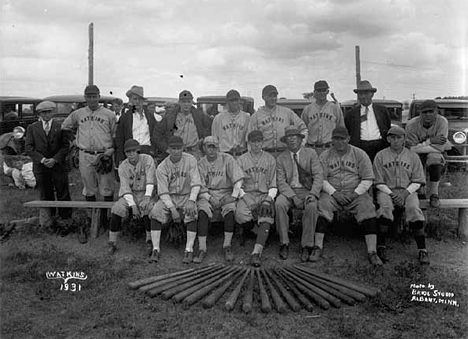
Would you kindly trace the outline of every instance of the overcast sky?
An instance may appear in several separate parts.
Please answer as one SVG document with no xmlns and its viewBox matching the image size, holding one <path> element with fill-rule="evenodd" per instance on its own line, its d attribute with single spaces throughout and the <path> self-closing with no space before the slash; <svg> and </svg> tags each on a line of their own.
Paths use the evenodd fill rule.
<svg viewBox="0 0 468 339">
<path fill-rule="evenodd" d="M 100 0 L 1 0 L 0 54 L 1 58 L 0 95 L 20 95 L 38 97 L 61 94 L 81 94 L 88 81 L 88 25 L 94 22 L 94 81 L 105 95 L 111 93 L 126 100 L 125 93 L 133 84 L 143 86 L 146 96 L 177 97 L 181 90 L 190 89 L 195 97 L 205 95 L 224 95 L 230 88 L 237 88 L 244 95 L 253 96 L 258 107 L 262 88 L 267 84 L 277 85 L 280 97 L 301 98 L 303 92 L 312 91 L 314 81 L 325 78 L 340 101 L 354 98 L 355 78 L 355 46 L 359 44 L 361 52 L 361 77 L 370 81 L 378 90 L 374 97 L 409 101 L 414 94 L 417 98 L 468 94 L 468 1 L 464 0 L 251 0 L 141 0 L 122 1 Z"/>
</svg>

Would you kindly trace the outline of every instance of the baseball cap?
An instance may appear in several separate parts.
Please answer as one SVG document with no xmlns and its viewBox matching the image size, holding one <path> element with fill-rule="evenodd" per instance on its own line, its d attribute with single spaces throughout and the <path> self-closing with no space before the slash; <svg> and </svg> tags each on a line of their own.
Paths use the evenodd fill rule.
<svg viewBox="0 0 468 339">
<path fill-rule="evenodd" d="M 321 90 L 325 89 L 325 90 L 329 89 L 328 83 L 324 80 L 320 80 L 316 82 L 315 82 L 314 86 L 314 90 Z"/>
<path fill-rule="evenodd" d="M 227 91 L 226 97 L 227 101 L 236 100 L 236 99 L 240 99 L 240 93 L 236 90 L 233 89 L 228 92 Z"/>
<path fill-rule="evenodd" d="M 173 136 L 169 138 L 168 142 L 168 146 L 171 147 L 183 147 L 183 141 L 181 137 L 175 136 Z"/>
<path fill-rule="evenodd" d="M 189 99 L 192 100 L 193 98 L 193 96 L 191 92 L 187 90 L 182 90 L 184 91 L 180 92 L 179 96 L 179 100 L 185 99 Z"/>
<path fill-rule="evenodd" d="M 128 139 L 124 144 L 124 152 L 126 152 L 130 150 L 140 150 L 140 145 L 138 141 L 134 139 Z"/>
<path fill-rule="evenodd" d="M 95 85 L 89 85 L 85 87 L 84 93 L 85 95 L 90 94 L 100 94 L 100 92 L 99 88 Z"/>
<path fill-rule="evenodd" d="M 39 103 L 36 108 L 36 111 L 40 113 L 44 111 L 51 111 L 55 110 L 56 107 L 55 103 L 54 103 L 50 101 L 43 101 Z"/>
<path fill-rule="evenodd" d="M 286 143 L 286 140 L 288 136 L 297 136 L 301 138 L 302 140 L 305 136 L 302 134 L 301 134 L 298 128 L 292 125 L 285 127 L 285 135 L 280 138 L 280 141 L 284 143 Z"/>
<path fill-rule="evenodd" d="M 332 131 L 332 138 L 340 138 L 344 139 L 350 136 L 347 129 L 345 128 L 347 127 L 339 126 Z"/>
<path fill-rule="evenodd" d="M 262 91 L 262 97 L 267 96 L 268 96 L 274 93 L 278 94 L 278 91 L 276 87 L 272 85 L 268 85 L 264 87 Z"/>
<path fill-rule="evenodd" d="M 406 134 L 405 130 L 402 127 L 398 126 L 393 126 L 388 130 L 387 135 L 394 135 L 401 136 L 405 136 Z"/>
<path fill-rule="evenodd" d="M 214 136 L 208 136 L 206 137 L 205 137 L 204 141 L 204 145 L 213 145 L 217 147 L 218 147 L 219 143 L 218 144 L 218 139 Z"/>
<path fill-rule="evenodd" d="M 425 100 L 421 105 L 421 112 L 430 111 L 436 110 L 438 108 L 437 103 L 433 100 Z"/>
<path fill-rule="evenodd" d="M 18 126 L 13 129 L 13 135 L 15 139 L 19 139 L 23 137 L 25 133 L 25 129 L 23 127 L 19 126 Z"/>
<path fill-rule="evenodd" d="M 259 141 L 264 139 L 262 132 L 258 130 L 254 130 L 250 132 L 247 137 L 249 142 Z"/>
</svg>

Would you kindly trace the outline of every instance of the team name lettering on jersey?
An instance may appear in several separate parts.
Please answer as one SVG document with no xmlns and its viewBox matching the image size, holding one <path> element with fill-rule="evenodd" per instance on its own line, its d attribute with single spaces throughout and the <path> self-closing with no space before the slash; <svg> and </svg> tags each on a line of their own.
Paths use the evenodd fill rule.
<svg viewBox="0 0 468 339">
<path fill-rule="evenodd" d="M 207 178 L 222 177 L 226 176 L 226 173 L 223 171 L 208 171 L 207 174 Z"/>
<path fill-rule="evenodd" d="M 227 131 L 231 129 L 235 129 L 237 128 L 242 131 L 244 130 L 244 125 L 239 124 L 241 123 L 236 122 L 232 121 L 234 122 L 231 122 L 222 126 L 222 129 L 225 131 Z"/>
<path fill-rule="evenodd" d="M 383 164 L 383 167 L 387 169 L 394 167 L 401 167 L 405 169 L 410 170 L 410 164 L 404 161 L 397 161 L 396 160 Z"/>
<path fill-rule="evenodd" d="M 335 169 L 341 167 L 350 168 L 355 169 L 353 168 L 357 168 L 357 166 L 355 162 L 348 160 L 344 160 L 346 161 L 336 161 L 329 164 L 329 168 L 331 169 Z"/>
<path fill-rule="evenodd" d="M 284 123 L 285 121 L 283 117 L 279 116 L 271 116 L 261 121 L 260 124 L 261 125 L 263 126 L 271 123 L 272 122 L 277 122 Z"/>
<path fill-rule="evenodd" d="M 334 115 L 331 115 L 326 112 L 319 112 L 321 113 L 311 115 L 310 118 L 312 120 L 326 119 L 330 121 L 334 121 L 336 119 Z"/>
<path fill-rule="evenodd" d="M 89 121 L 95 121 L 101 123 L 105 123 L 105 120 L 102 118 L 98 116 L 87 116 L 80 120 L 80 124 L 82 124 Z"/>
<path fill-rule="evenodd" d="M 253 167 L 245 169 L 246 174 L 251 174 L 258 173 L 267 174 L 268 170 L 267 168 L 259 167 Z"/>
<path fill-rule="evenodd" d="M 170 180 L 173 180 L 179 178 L 185 178 L 189 175 L 188 174 L 187 172 L 179 171 L 181 172 L 177 172 L 171 173 Z"/>
</svg>

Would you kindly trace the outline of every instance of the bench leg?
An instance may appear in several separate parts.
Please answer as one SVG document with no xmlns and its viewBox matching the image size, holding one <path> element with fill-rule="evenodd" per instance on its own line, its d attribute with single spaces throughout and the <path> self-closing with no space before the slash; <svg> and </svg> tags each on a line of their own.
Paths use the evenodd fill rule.
<svg viewBox="0 0 468 339">
<path fill-rule="evenodd" d="M 98 235 L 100 224 L 101 209 L 97 208 L 93 208 L 92 210 L 91 223 L 91 227 L 90 234 L 92 238 L 96 238 L 99 236 Z"/>
<path fill-rule="evenodd" d="M 458 221 L 458 237 L 465 241 L 468 240 L 468 209 L 464 208 L 460 208 L 459 210 Z"/>
<path fill-rule="evenodd" d="M 39 211 L 39 224 L 42 226 L 46 227 L 50 227 L 52 224 L 52 219 L 51 212 L 50 208 L 40 208 Z"/>
</svg>

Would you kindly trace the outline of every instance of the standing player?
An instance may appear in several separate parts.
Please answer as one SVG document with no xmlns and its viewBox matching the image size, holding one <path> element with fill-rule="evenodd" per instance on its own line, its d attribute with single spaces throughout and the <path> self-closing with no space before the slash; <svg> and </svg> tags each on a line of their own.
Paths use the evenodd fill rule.
<svg viewBox="0 0 468 339">
<path fill-rule="evenodd" d="M 245 175 L 241 192 L 241 199 L 238 201 L 236 211 L 236 221 L 245 229 L 252 228 L 250 222 L 256 220 L 258 224 L 257 237 L 251 257 L 251 264 L 258 267 L 261 263 L 260 259 L 262 251 L 268 237 L 270 228 L 274 221 L 274 200 L 277 194 L 276 169 L 276 162 L 274 157 L 270 154 L 262 150 L 262 145 L 264 141 L 262 133 L 257 130 L 250 132 L 247 136 L 250 148 L 250 151 L 238 158 L 237 160 Z"/>
<path fill-rule="evenodd" d="M 197 204 L 198 195 L 202 184 L 197 164 L 196 157 L 182 151 L 184 144 L 182 138 L 173 135 L 168 142 L 168 148 L 169 156 L 163 160 L 156 170 L 156 174 L 158 193 L 160 199 L 154 206 L 150 213 L 151 223 L 151 235 L 153 246 L 153 252 L 151 260 L 155 262 L 159 261 L 160 255 L 160 237 L 163 224 L 167 224 L 171 219 L 175 223 L 185 222 L 187 230 L 187 241 L 184 254 L 183 263 L 188 264 L 193 261 L 193 247 L 197 234 L 199 214 L 198 211 L 203 210 L 200 214 L 202 225 L 207 228 L 209 219 L 212 215 L 208 203 L 205 199 L 201 199 Z M 206 251 L 206 241 L 205 244 L 200 244 L 200 250 Z M 201 233 L 206 232 L 203 229 Z"/>
<path fill-rule="evenodd" d="M 247 151 L 246 136 L 250 118 L 250 114 L 241 110 L 240 99 L 240 95 L 238 91 L 234 90 L 230 90 L 226 95 L 227 103 L 227 109 L 215 116 L 212 125 L 212 136 L 215 136 L 219 141 L 219 151 L 228 153 L 236 157 L 241 155 Z"/>
<path fill-rule="evenodd" d="M 308 136 L 308 132 L 306 124 L 291 110 L 288 108 L 277 105 L 278 91 L 274 85 L 266 85 L 262 91 L 262 97 L 265 103 L 265 106 L 261 106 L 251 117 L 249 124 L 248 132 L 255 130 L 259 130 L 262 134 L 264 138 L 263 150 L 268 152 L 276 157 L 280 153 L 286 149 L 286 145 L 280 140 L 284 135 L 285 128 L 288 126 L 293 125 L 305 136 L 304 143 Z"/>
<path fill-rule="evenodd" d="M 327 100 L 327 96 L 329 92 L 329 86 L 325 80 L 319 80 L 314 85 L 314 93 L 315 102 L 305 107 L 302 113 L 301 118 L 305 123 L 309 131 L 306 146 L 309 147 L 314 148 L 319 156 L 325 149 L 330 148 L 332 143 L 331 136 L 332 130 L 338 126 L 344 126 L 343 114 L 338 104 Z"/>
<path fill-rule="evenodd" d="M 214 213 L 212 221 L 224 220 L 224 240 L 223 247 L 226 261 L 231 262 L 233 258 L 231 247 L 231 242 L 235 225 L 235 218 L 236 202 L 239 196 L 242 184 L 244 175 L 242 170 L 239 166 L 234 157 L 228 154 L 219 152 L 218 140 L 213 136 L 207 136 L 204 141 L 204 150 L 206 155 L 202 157 L 198 164 L 202 181 L 206 185 L 207 192 L 200 193 L 200 197 L 204 197 L 209 201 Z M 206 243 L 206 235 L 198 234 L 199 243 Z"/>
<path fill-rule="evenodd" d="M 377 153 L 374 163 L 375 182 L 377 189 L 377 200 L 379 207 L 377 214 L 379 228 L 377 254 L 384 262 L 388 261 L 386 253 L 385 238 L 393 219 L 393 214 L 394 206 L 405 207 L 406 219 L 409 223 L 409 227 L 413 231 L 415 240 L 419 251 L 419 260 L 421 264 L 429 264 L 429 260 L 425 242 L 424 225 L 425 218 L 419 206 L 419 200 L 416 192 L 421 185 L 425 184 L 425 177 L 423 167 L 418 155 L 414 152 L 404 147 L 406 133 L 404 129 L 395 125 L 388 131 L 387 138 L 391 146 Z"/>
<path fill-rule="evenodd" d="M 109 235 L 109 253 L 112 254 L 116 251 L 116 245 L 121 227 L 122 218 L 125 218 L 128 214 L 128 210 L 131 209 L 133 219 L 142 219 L 145 226 L 147 248 L 148 256 L 152 254 L 153 247 L 151 242 L 150 223 L 148 215 L 154 203 L 152 199 L 155 181 L 155 164 L 153 159 L 150 155 L 144 154 L 140 154 L 140 145 L 136 139 L 128 139 L 124 145 L 124 150 L 126 158 L 121 164 L 118 169 L 120 181 L 119 199 L 113 206 L 111 210 L 111 219 Z"/>
<path fill-rule="evenodd" d="M 323 188 L 319 200 L 319 210 L 320 216 L 318 220 L 315 236 L 315 245 L 309 261 L 318 261 L 322 255 L 324 235 L 334 216 L 334 212 L 345 209 L 355 216 L 357 222 L 363 224 L 369 260 L 374 266 L 381 266 L 382 263 L 376 252 L 377 230 L 375 205 L 367 192 L 373 183 L 374 175 L 369 156 L 362 150 L 349 144 L 350 138 L 346 127 L 336 127 L 332 133 L 333 147 L 322 153 L 320 157 L 323 168 Z"/>
<path fill-rule="evenodd" d="M 443 154 L 446 149 L 451 147 L 447 140 L 448 132 L 448 123 L 447 119 L 439 114 L 437 105 L 434 100 L 426 100 L 421 105 L 421 115 L 412 119 L 407 124 L 406 129 L 407 137 L 406 144 L 422 158 L 422 162 L 426 164 L 429 175 L 429 181 L 428 185 L 430 205 L 436 208 L 440 206 L 439 193 L 439 185 L 445 160 Z"/>
<path fill-rule="evenodd" d="M 111 171 L 105 174 L 96 172 L 95 164 L 101 154 L 112 158 L 114 151 L 113 144 L 116 128 L 116 118 L 115 113 L 99 105 L 100 91 L 96 85 L 90 85 L 85 88 L 84 94 L 87 106 L 74 111 L 62 122 L 62 130 L 67 131 L 70 138 L 73 139 L 72 130 L 77 129 L 76 136 L 76 143 L 79 148 L 79 168 L 84 188 L 83 191 L 86 201 L 96 201 L 96 194 L 99 193 L 103 196 L 104 201 L 113 201 L 114 185 L 114 173 Z M 107 210 L 103 210 L 101 214 L 101 225 L 107 223 Z"/>
</svg>

